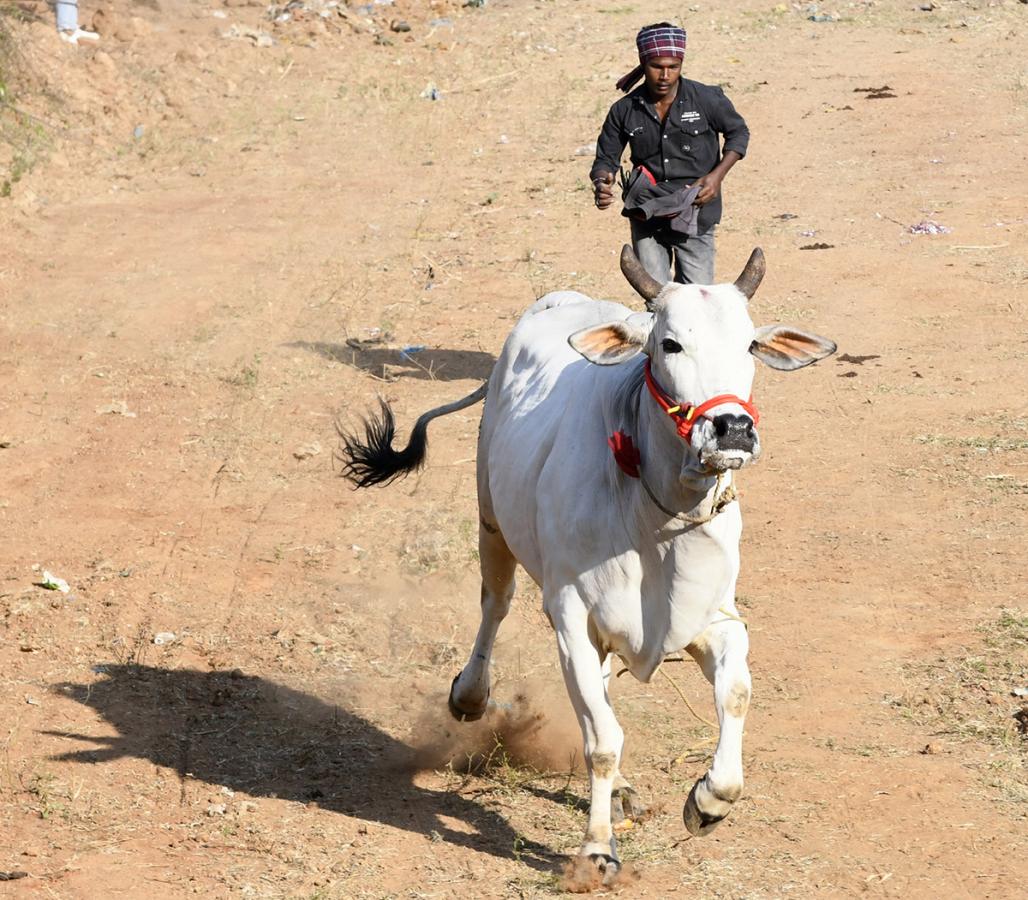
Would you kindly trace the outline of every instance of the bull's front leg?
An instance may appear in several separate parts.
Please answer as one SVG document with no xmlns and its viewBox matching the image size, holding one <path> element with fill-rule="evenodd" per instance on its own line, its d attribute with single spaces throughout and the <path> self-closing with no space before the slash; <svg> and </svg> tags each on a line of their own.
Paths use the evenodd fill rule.
<svg viewBox="0 0 1028 900">
<path fill-rule="evenodd" d="M 590 636 L 588 614 L 575 589 L 565 588 L 558 596 L 546 598 L 545 607 L 556 632 L 560 660 L 568 692 L 583 734 L 585 760 L 590 781 L 590 803 L 588 825 L 579 854 L 589 859 L 608 880 L 620 867 L 611 820 L 613 787 L 619 779 L 619 767 L 624 737 L 609 701 L 605 676 L 609 676 L 609 666 L 605 666 L 607 652 L 596 646 Z"/>
<path fill-rule="evenodd" d="M 687 649 L 700 665 L 706 678 L 712 683 L 720 730 L 714 758 L 709 770 L 694 786 L 687 799 L 683 813 L 686 826 L 693 835 L 706 835 L 727 815 L 743 791 L 742 742 L 745 717 L 751 697 L 751 680 L 747 660 L 749 646 L 747 630 L 742 622 L 719 614 L 720 618 L 703 632 Z M 733 601 L 724 605 L 723 609 L 738 615 Z"/>
</svg>

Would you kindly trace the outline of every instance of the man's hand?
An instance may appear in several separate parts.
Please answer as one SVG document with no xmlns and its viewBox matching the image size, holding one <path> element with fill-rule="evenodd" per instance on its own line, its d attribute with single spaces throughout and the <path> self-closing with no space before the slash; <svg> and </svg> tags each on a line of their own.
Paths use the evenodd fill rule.
<svg viewBox="0 0 1028 900">
<path fill-rule="evenodd" d="M 593 181 L 594 187 L 595 204 L 598 209 L 604 210 L 610 207 L 613 202 L 614 196 L 613 192 L 614 182 L 614 174 L 610 171 L 597 176 Z"/>
<path fill-rule="evenodd" d="M 696 180 L 694 184 L 699 186 L 700 190 L 694 201 L 694 205 L 702 206 L 716 198 L 720 192 L 723 175 L 716 174 L 716 172 L 712 172 Z"/>
<path fill-rule="evenodd" d="M 728 150 L 715 168 L 708 174 L 696 180 L 693 185 L 700 185 L 700 190 L 693 205 L 702 206 L 716 198 L 720 193 L 722 181 L 730 169 L 742 158 L 736 151 Z"/>
</svg>

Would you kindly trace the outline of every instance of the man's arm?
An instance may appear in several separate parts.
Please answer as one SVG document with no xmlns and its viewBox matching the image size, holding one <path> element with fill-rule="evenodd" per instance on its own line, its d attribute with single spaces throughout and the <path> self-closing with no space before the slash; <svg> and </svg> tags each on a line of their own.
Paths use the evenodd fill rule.
<svg viewBox="0 0 1028 900">
<path fill-rule="evenodd" d="M 613 204 L 615 174 L 620 168 L 622 155 L 627 142 L 616 103 L 608 113 L 598 138 L 596 158 L 590 171 L 590 179 L 593 183 L 595 204 L 600 210 L 609 208 Z"/>
<path fill-rule="evenodd" d="M 741 159 L 746 155 L 750 133 L 745 121 L 721 89 L 713 88 L 711 123 L 716 130 L 724 135 L 724 147 L 722 159 L 712 171 L 695 182 L 700 185 L 701 189 L 695 201 L 696 205 L 702 205 L 714 199 L 720 191 L 722 182 L 728 171 Z"/>
<path fill-rule="evenodd" d="M 700 190 L 694 202 L 697 205 L 703 205 L 717 197 L 720 191 L 722 182 L 728 171 L 742 158 L 738 152 L 731 150 L 727 150 L 718 164 L 710 173 L 696 180 L 695 184 L 700 186 Z"/>
</svg>

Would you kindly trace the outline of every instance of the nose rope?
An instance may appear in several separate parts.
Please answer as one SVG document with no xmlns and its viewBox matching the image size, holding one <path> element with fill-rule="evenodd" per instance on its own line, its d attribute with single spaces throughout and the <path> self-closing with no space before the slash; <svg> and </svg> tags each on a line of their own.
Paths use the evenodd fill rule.
<svg viewBox="0 0 1028 900">
<path fill-rule="evenodd" d="M 658 499 L 641 473 L 639 477 L 642 485 L 650 499 L 663 513 L 671 518 L 688 526 L 694 526 L 708 523 L 723 511 L 728 505 L 736 500 L 738 495 L 733 482 L 729 484 L 723 488 L 724 473 L 719 473 L 712 493 L 709 511 L 703 515 L 693 516 L 671 510 Z"/>
<path fill-rule="evenodd" d="M 708 418 L 707 413 L 716 406 L 731 403 L 741 406 L 751 418 L 755 426 L 759 421 L 759 413 L 754 404 L 752 394 L 748 400 L 744 400 L 735 395 L 729 394 L 718 395 L 705 401 L 697 406 L 683 403 L 676 403 L 656 381 L 652 375 L 649 358 L 644 367 L 645 380 L 650 393 L 664 412 L 676 420 L 676 429 L 679 436 L 687 442 L 690 438 L 692 429 L 700 418 Z"/>
</svg>

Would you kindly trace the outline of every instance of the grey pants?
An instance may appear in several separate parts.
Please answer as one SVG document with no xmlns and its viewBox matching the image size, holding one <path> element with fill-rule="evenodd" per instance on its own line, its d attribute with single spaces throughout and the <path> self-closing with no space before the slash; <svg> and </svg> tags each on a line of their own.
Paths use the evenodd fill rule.
<svg viewBox="0 0 1028 900">
<path fill-rule="evenodd" d="M 674 260 L 674 282 L 709 285 L 714 283 L 715 249 L 715 226 L 697 236 L 687 236 L 674 231 L 665 223 L 643 222 L 632 220 L 631 225 L 633 247 L 644 268 L 662 284 L 672 280 L 671 264 Z"/>
<path fill-rule="evenodd" d="M 55 0 L 57 29 L 63 31 L 75 31 L 78 27 L 78 19 L 77 0 Z"/>
</svg>

